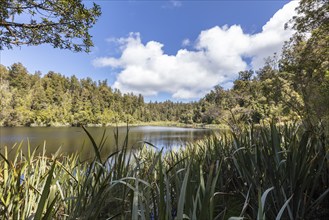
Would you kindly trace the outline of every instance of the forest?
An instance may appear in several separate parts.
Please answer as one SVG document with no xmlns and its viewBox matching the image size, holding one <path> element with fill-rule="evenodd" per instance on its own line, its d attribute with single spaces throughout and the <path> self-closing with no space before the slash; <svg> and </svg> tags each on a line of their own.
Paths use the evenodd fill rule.
<svg viewBox="0 0 329 220">
<path fill-rule="evenodd" d="M 67 77 L 59 73 L 51 71 L 43 75 L 40 71 L 31 75 L 22 63 L 14 63 L 10 67 L 0 66 L 1 86 L 1 103 L 0 126 L 73 126 L 84 125 L 97 126 L 101 125 L 105 126 L 117 123 L 166 122 L 177 122 L 185 124 L 192 124 L 202 125 L 213 124 L 232 125 L 238 123 L 247 124 L 251 122 L 258 124 L 264 121 L 275 120 L 279 122 L 297 121 L 303 119 L 311 121 L 328 121 L 329 97 L 328 99 L 329 79 L 327 57 L 323 60 L 289 60 L 290 50 L 286 49 L 286 56 L 278 60 L 276 56 L 268 58 L 264 67 L 256 71 L 250 70 L 238 72 L 239 76 L 233 83 L 233 88 L 225 90 L 219 85 L 214 87 L 211 91 L 198 101 L 187 103 L 169 101 L 144 103 L 144 96 L 131 93 L 123 94 L 117 89 L 111 89 L 106 80 L 95 82 L 91 78 L 79 79 L 75 76 Z M 312 65 L 317 67 L 310 74 L 305 74 L 308 69 L 298 72 L 293 72 L 304 67 L 305 62 L 312 62 L 306 66 Z"/>
</svg>

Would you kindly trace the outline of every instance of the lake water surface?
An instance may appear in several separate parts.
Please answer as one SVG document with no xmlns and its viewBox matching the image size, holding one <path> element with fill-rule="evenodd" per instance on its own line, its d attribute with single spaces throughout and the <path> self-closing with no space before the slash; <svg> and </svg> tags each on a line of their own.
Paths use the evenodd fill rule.
<svg viewBox="0 0 329 220">
<path fill-rule="evenodd" d="M 78 151 L 82 154 L 86 156 L 93 152 L 91 143 L 83 129 L 79 127 L 58 128 L 48 127 L 33 128 L 27 127 L 16 127 L 14 128 L 0 127 L 0 146 L 2 150 L 5 146 L 12 147 L 15 143 L 19 144 L 23 140 L 23 150 L 27 148 L 28 141 L 32 149 L 40 145 L 41 150 L 45 142 L 47 154 L 55 153 L 60 147 L 62 152 L 70 153 Z M 128 146 L 140 146 L 144 140 L 151 143 L 159 149 L 163 147 L 168 148 L 175 148 L 183 146 L 187 143 L 199 140 L 209 136 L 212 134 L 212 130 L 203 129 L 168 127 L 148 126 L 139 126 L 135 127 L 130 127 L 129 130 Z M 116 149 L 116 145 L 114 135 L 115 128 L 110 127 L 108 128 L 87 128 L 98 144 L 99 143 L 105 130 L 107 138 L 103 153 L 107 153 Z M 127 127 L 119 127 L 119 146 L 122 146 L 126 136 L 127 131 Z"/>
</svg>

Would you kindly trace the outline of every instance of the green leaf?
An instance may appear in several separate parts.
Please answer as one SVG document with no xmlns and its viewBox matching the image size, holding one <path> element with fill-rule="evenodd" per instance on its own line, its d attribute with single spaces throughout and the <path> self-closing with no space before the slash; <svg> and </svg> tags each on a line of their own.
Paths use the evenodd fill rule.
<svg viewBox="0 0 329 220">
<path fill-rule="evenodd" d="M 139 183 L 138 178 L 135 178 L 135 185 L 133 198 L 133 202 L 132 217 L 133 220 L 138 220 L 138 209 L 139 193 Z"/>
<path fill-rule="evenodd" d="M 265 209 L 266 196 L 267 198 L 268 193 L 274 189 L 274 187 L 270 187 L 272 188 L 267 189 L 262 195 L 261 197 L 259 206 L 258 211 L 257 219 L 260 220 L 264 220 L 265 218 L 264 207 Z"/>
<path fill-rule="evenodd" d="M 52 218 L 52 214 L 51 216 L 53 208 L 58 198 L 58 196 L 57 194 L 51 203 L 47 208 L 46 212 L 42 219 L 45 220 L 50 220 Z"/>
<path fill-rule="evenodd" d="M 184 207 L 185 201 L 186 191 L 189 175 L 190 170 L 190 166 L 189 165 L 185 174 L 183 182 L 181 188 L 180 196 L 179 197 L 178 204 L 177 215 L 175 219 L 179 220 L 183 219 L 184 215 Z"/>
<path fill-rule="evenodd" d="M 96 158 L 99 159 L 97 160 L 101 162 L 101 159 L 100 152 L 96 143 L 93 137 L 92 136 L 83 125 L 82 127 L 84 131 L 85 131 L 89 138 L 92 143 L 92 145 L 94 149 L 94 151 L 96 155 Z"/>
<path fill-rule="evenodd" d="M 35 219 L 41 219 L 44 208 L 46 204 L 47 200 L 50 190 L 50 188 L 53 176 L 54 168 L 55 170 L 56 161 L 54 161 L 48 174 L 48 176 L 45 184 L 43 190 L 40 200 L 38 204 L 37 210 L 35 215 Z"/>
<path fill-rule="evenodd" d="M 281 208 L 279 212 L 276 217 L 276 220 L 280 220 L 284 211 L 291 199 L 292 199 L 293 195 L 284 203 L 284 204 Z"/>
</svg>

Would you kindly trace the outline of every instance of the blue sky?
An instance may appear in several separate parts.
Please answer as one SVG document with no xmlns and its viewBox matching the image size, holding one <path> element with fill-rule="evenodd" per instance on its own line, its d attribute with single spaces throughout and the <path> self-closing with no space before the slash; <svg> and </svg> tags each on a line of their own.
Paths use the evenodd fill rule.
<svg viewBox="0 0 329 220">
<path fill-rule="evenodd" d="M 72 52 L 53 48 L 48 45 L 28 47 L 24 46 L 10 50 L 1 51 L 1 64 L 8 66 L 16 62 L 22 62 L 31 74 L 38 70 L 45 74 L 51 70 L 69 76 L 74 74 L 79 78 L 90 77 L 95 80 L 107 79 L 110 86 L 118 88 L 124 92 L 143 93 L 146 101 L 151 100 L 162 101 L 168 99 L 176 101 L 184 101 L 197 100 L 219 83 L 227 89 L 232 85 L 232 81 L 237 77 L 238 71 L 252 68 L 257 69 L 263 64 L 263 60 L 275 52 L 279 53 L 284 41 L 289 39 L 293 31 L 283 29 L 283 25 L 294 15 L 294 9 L 298 4 L 297 0 L 293 2 L 285 1 L 182 1 L 95 1 L 102 7 L 102 15 L 91 32 L 95 46 L 90 54 Z M 85 1 L 87 5 L 91 2 Z"/>
</svg>

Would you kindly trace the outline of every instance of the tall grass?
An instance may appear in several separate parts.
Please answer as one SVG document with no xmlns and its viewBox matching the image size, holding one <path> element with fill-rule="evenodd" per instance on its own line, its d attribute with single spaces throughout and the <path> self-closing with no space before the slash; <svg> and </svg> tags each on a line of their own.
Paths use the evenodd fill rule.
<svg viewBox="0 0 329 220">
<path fill-rule="evenodd" d="M 45 150 L 39 155 L 28 145 L 28 152 L 25 156 L 21 151 L 22 144 L 13 147 L 9 153 L 6 147 L 0 157 L 0 216 L 4 219 L 143 219 L 147 220 L 156 219 L 165 220 L 188 219 L 324 219 L 329 216 L 328 207 L 329 200 L 328 151 L 327 139 L 319 138 L 316 133 L 306 132 L 296 125 L 278 127 L 273 125 L 255 129 L 251 126 L 238 133 L 224 132 L 202 141 L 185 146 L 178 150 L 170 150 L 158 149 L 150 143 L 128 147 L 128 135 L 123 143 L 118 142 L 118 131 L 115 132 L 116 142 L 116 150 L 107 157 L 101 153 L 106 141 L 105 132 L 99 145 L 85 128 L 95 153 L 94 160 L 81 162 L 78 153 L 71 155 L 62 155 L 57 153 L 49 157 L 45 155 Z"/>
</svg>

